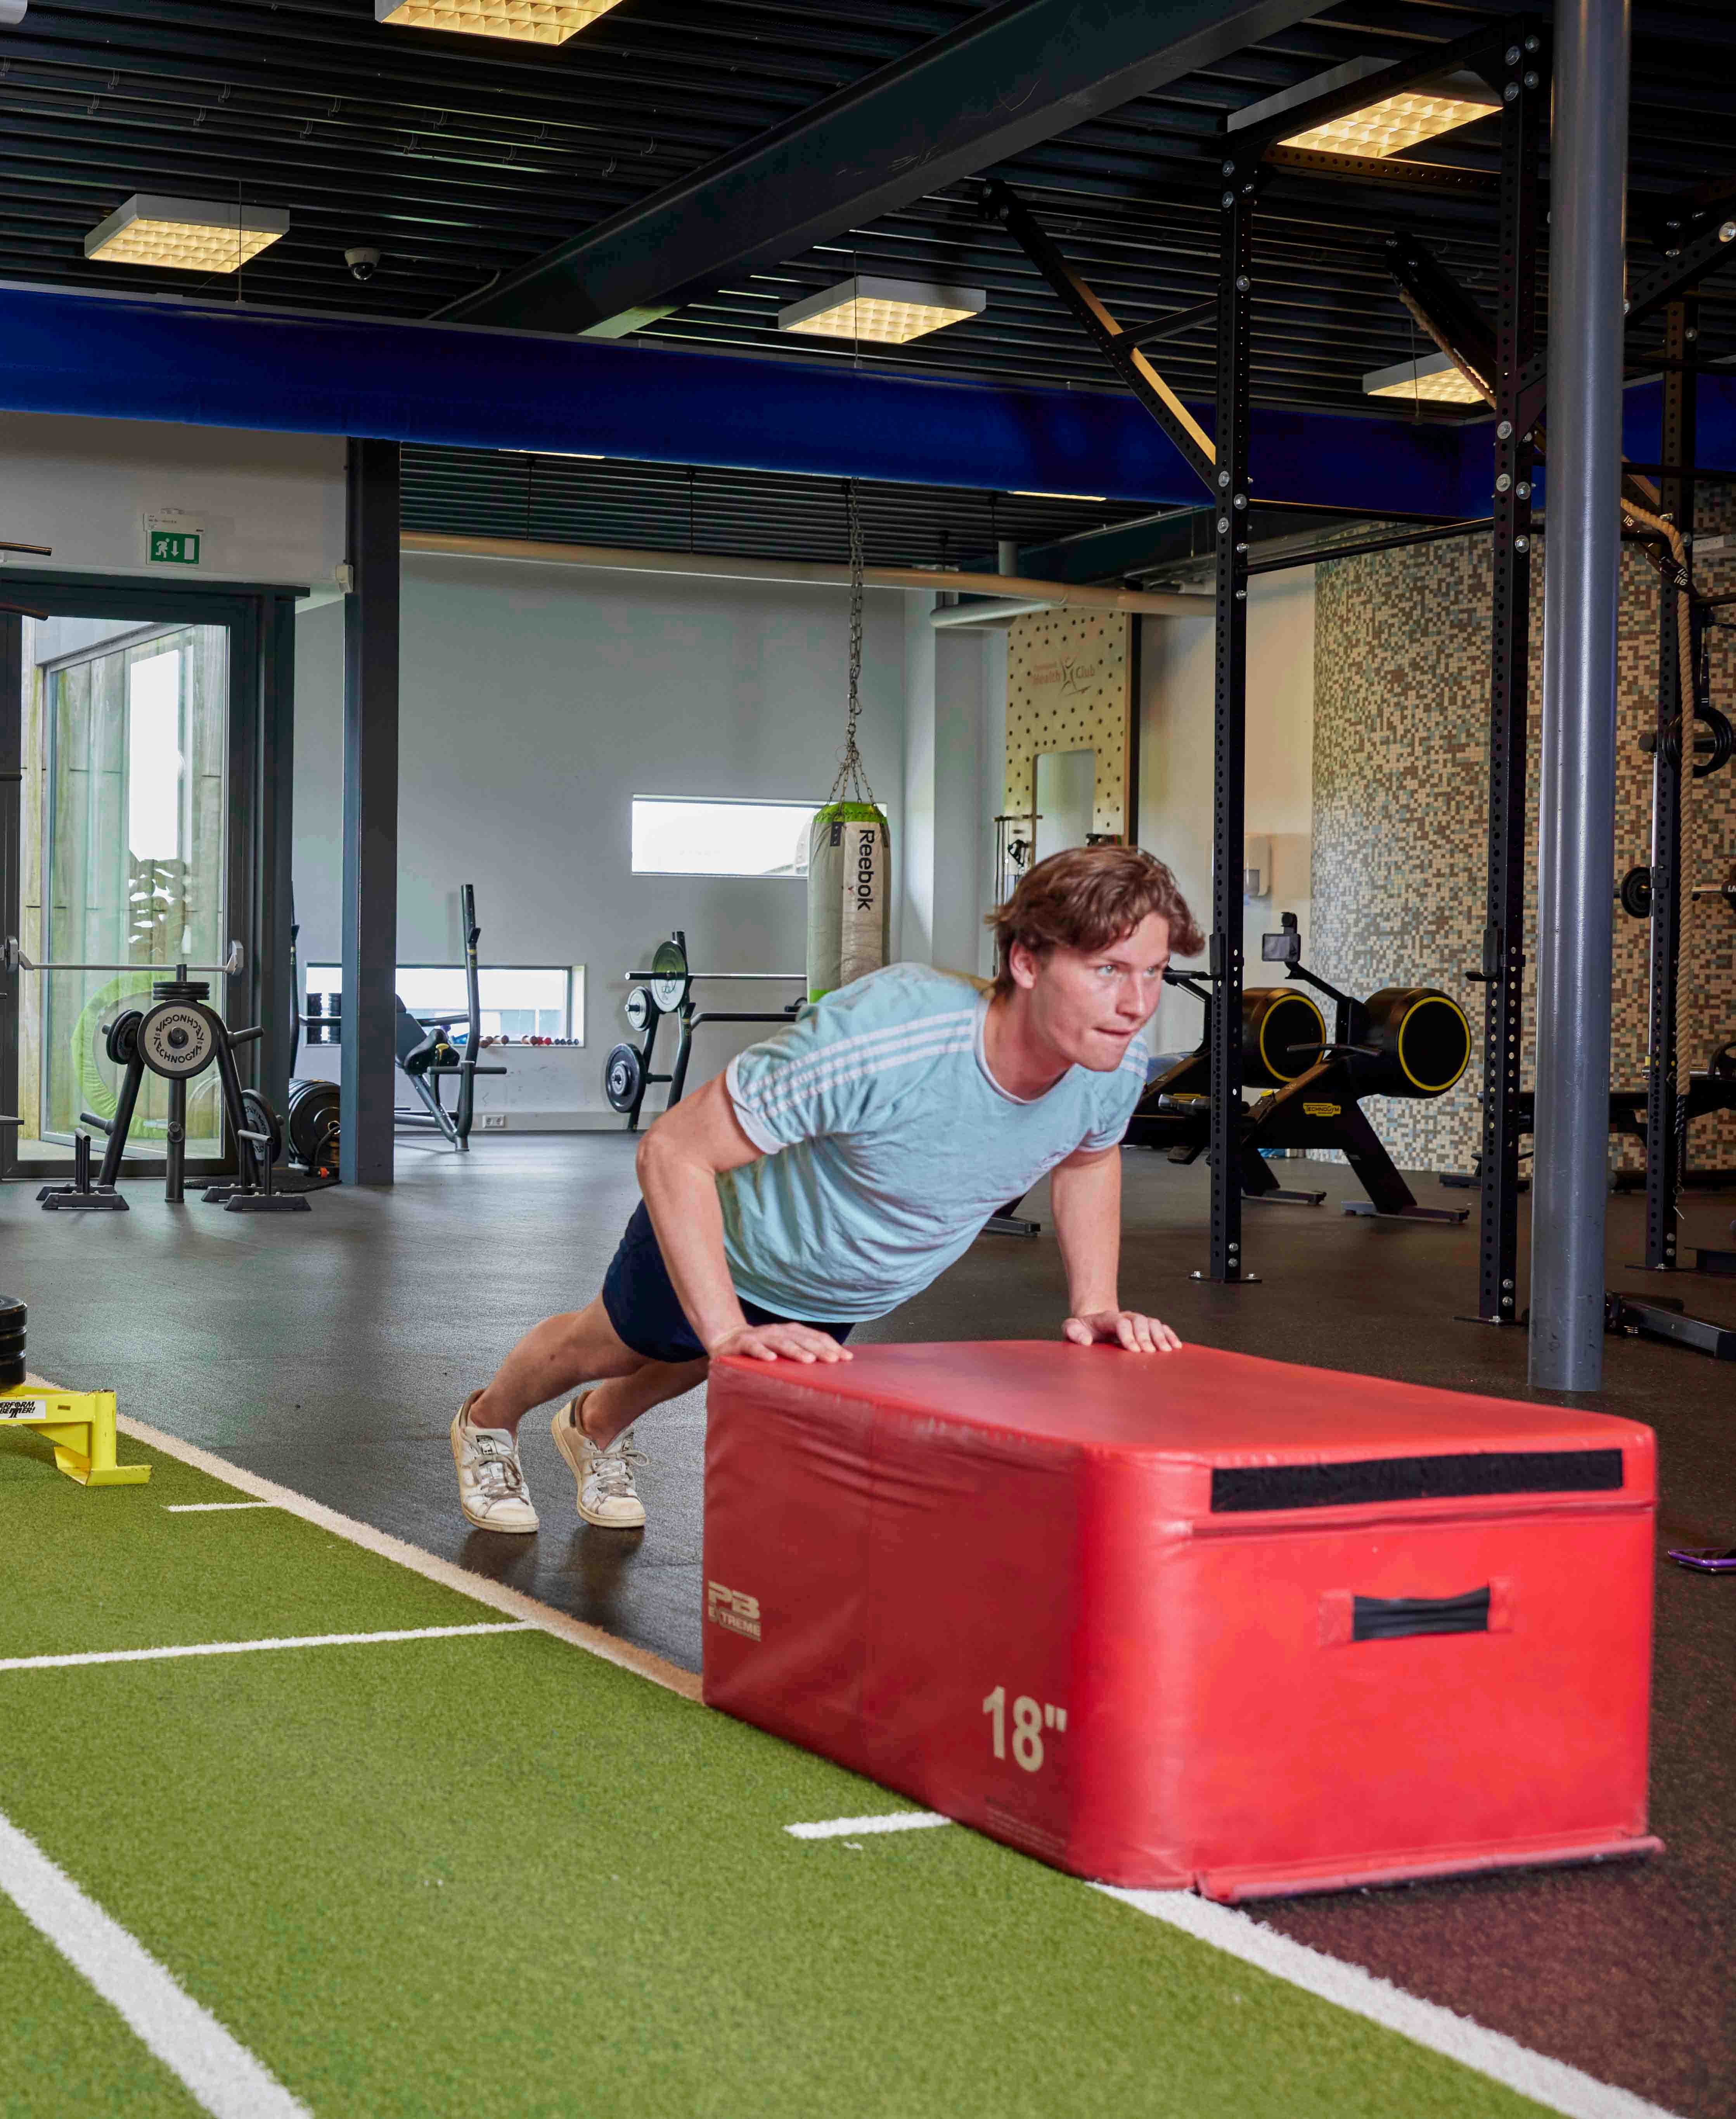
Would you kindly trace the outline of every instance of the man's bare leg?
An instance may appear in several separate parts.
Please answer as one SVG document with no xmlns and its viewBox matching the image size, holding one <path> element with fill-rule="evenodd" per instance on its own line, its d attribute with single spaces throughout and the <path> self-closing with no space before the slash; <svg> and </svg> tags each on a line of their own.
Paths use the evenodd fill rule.
<svg viewBox="0 0 1736 2119">
<path fill-rule="evenodd" d="M 642 1412 L 701 1384 L 710 1364 L 702 1357 L 689 1363 L 671 1364 L 648 1360 L 625 1345 L 615 1333 L 599 1297 L 581 1311 L 557 1315 L 536 1326 L 512 1349 L 488 1385 L 470 1403 L 468 1417 L 474 1427 L 500 1428 L 514 1434 L 525 1413 L 549 1400 L 572 1394 L 586 1384 L 596 1385 L 585 1401 L 584 1429 L 591 1440 L 605 1448 Z"/>
<path fill-rule="evenodd" d="M 510 1352 L 489 1384 L 471 1403 L 468 1417 L 472 1426 L 503 1429 L 515 1435 L 523 1416 L 536 1407 L 604 1379 L 627 1379 L 651 1364 L 619 1340 L 599 1296 L 581 1311 L 550 1317 L 526 1334 Z"/>
</svg>

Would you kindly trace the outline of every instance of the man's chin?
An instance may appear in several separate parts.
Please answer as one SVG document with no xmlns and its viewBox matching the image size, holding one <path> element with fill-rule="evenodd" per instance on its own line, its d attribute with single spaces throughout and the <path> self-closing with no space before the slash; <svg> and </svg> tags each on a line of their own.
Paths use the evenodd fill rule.
<svg viewBox="0 0 1736 2119">
<path fill-rule="evenodd" d="M 1097 1033 L 1085 1040 L 1085 1048 L 1077 1055 L 1077 1063 L 1092 1071 L 1113 1072 L 1119 1067 L 1132 1044 L 1132 1036 L 1123 1037 Z"/>
</svg>

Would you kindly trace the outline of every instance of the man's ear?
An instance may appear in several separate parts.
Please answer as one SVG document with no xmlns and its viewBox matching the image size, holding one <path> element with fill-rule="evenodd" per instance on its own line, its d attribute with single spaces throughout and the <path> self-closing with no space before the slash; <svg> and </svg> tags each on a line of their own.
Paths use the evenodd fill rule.
<svg viewBox="0 0 1736 2119">
<path fill-rule="evenodd" d="M 1022 942 L 1014 941 L 1008 952 L 1007 966 L 1016 985 L 1025 990 L 1030 990 L 1035 984 L 1040 963 L 1038 953 Z"/>
</svg>

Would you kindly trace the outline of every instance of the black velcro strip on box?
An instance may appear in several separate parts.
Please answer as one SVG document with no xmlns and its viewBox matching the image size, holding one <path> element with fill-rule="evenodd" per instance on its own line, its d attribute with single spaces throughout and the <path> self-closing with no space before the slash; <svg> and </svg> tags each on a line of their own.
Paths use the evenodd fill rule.
<svg viewBox="0 0 1736 2119">
<path fill-rule="evenodd" d="M 1270 1511 L 1533 1493 L 1615 1491 L 1623 1486 L 1623 1452 L 1619 1449 L 1460 1454 L 1214 1469 L 1211 1505 L 1213 1513 Z"/>
</svg>

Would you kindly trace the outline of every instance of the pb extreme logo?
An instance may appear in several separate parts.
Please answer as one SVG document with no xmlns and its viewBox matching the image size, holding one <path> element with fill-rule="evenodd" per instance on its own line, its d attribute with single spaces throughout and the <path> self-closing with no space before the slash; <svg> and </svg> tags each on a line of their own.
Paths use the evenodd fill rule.
<svg viewBox="0 0 1736 2119">
<path fill-rule="evenodd" d="M 757 1641 L 762 1638 L 761 1614 L 757 1599 L 713 1582 L 707 1582 L 706 1617 L 712 1623 Z"/>
</svg>

